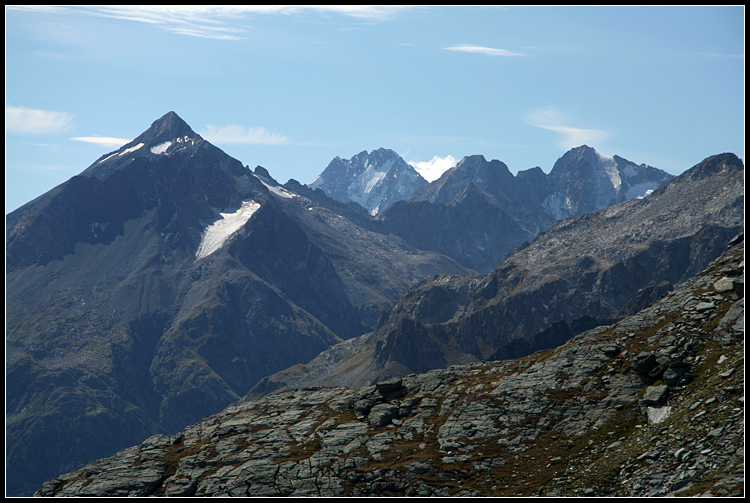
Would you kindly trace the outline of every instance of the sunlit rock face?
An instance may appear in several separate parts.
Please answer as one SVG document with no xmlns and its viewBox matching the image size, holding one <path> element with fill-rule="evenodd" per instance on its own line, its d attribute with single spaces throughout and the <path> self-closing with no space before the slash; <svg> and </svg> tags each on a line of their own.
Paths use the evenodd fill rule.
<svg viewBox="0 0 750 503">
<path fill-rule="evenodd" d="M 371 152 L 363 151 L 350 159 L 334 158 L 321 174 L 309 186 L 314 189 L 321 189 L 329 196 L 343 202 L 354 202 L 360 204 L 372 215 L 378 214 L 397 201 L 407 199 L 415 188 L 428 184 L 412 166 L 408 164 L 395 152 L 388 149 L 381 148 Z"/>
</svg>

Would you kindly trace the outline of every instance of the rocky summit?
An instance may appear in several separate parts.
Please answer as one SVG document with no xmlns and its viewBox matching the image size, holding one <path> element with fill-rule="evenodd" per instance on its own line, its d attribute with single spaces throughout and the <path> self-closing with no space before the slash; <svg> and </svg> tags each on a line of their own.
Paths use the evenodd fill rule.
<svg viewBox="0 0 750 503">
<path fill-rule="evenodd" d="M 173 435 L 156 435 L 141 443 L 44 483 L 37 496 L 358 496 L 744 496 L 744 243 L 742 234 L 730 241 L 728 250 L 704 270 L 651 305 L 613 325 L 587 330 L 558 348 L 540 351 L 520 359 L 460 365 L 382 382 L 362 388 L 324 387 L 288 390 L 258 400 L 242 401 Z"/>
<path fill-rule="evenodd" d="M 363 151 L 349 159 L 334 158 L 322 173 L 310 184 L 310 188 L 323 190 L 326 194 L 340 201 L 357 203 L 363 207 L 373 216 L 397 201 L 407 199 L 415 188 L 428 184 L 417 171 L 392 150 L 381 148 L 371 152 Z"/>
</svg>

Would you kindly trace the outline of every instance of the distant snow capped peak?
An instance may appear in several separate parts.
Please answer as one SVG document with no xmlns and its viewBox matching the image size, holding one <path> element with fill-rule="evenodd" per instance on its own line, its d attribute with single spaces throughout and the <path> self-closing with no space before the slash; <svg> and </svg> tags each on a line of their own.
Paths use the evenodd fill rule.
<svg viewBox="0 0 750 503">
<path fill-rule="evenodd" d="M 415 188 L 428 183 L 412 166 L 408 164 L 393 150 L 381 148 L 369 153 L 365 150 L 357 154 L 350 159 L 334 158 L 325 169 L 309 186 L 323 190 L 329 196 L 343 202 L 356 202 L 368 210 L 371 215 L 375 215 L 397 201 L 407 199 Z"/>
<path fill-rule="evenodd" d="M 638 165 L 617 155 L 607 157 L 586 144 L 567 151 L 555 164 L 549 175 L 550 183 L 550 193 L 544 203 L 546 210 L 557 219 L 593 212 L 627 200 L 645 197 L 662 184 L 675 177 L 661 170 L 644 164 Z"/>
</svg>

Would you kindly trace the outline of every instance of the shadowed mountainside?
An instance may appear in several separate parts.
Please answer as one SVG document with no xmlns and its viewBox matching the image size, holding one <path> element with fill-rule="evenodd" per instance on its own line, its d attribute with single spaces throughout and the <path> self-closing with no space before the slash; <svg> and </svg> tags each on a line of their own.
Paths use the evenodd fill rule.
<svg viewBox="0 0 750 503">
<path fill-rule="evenodd" d="M 130 143 L 96 161 L 82 173 L 6 216 L 6 476 L 9 495 L 29 494 L 41 481 L 159 433 L 173 432 L 236 401 L 266 375 L 310 359 L 329 346 L 371 330 L 378 319 L 414 282 L 441 273 L 467 273 L 466 269 L 444 256 L 415 249 L 397 237 L 360 227 L 346 218 L 352 214 L 330 202 L 320 206 L 275 184 L 261 167 L 254 172 L 195 134 L 176 114 L 170 112 Z"/>
</svg>

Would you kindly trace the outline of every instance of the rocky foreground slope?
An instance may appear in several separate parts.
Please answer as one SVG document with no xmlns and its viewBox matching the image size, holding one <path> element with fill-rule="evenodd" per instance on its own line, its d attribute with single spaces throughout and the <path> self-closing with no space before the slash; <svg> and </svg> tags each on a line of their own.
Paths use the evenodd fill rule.
<svg viewBox="0 0 750 503">
<path fill-rule="evenodd" d="M 613 325 L 584 332 L 562 346 L 518 359 L 449 367 L 357 389 L 338 387 L 288 390 L 259 400 L 238 403 L 172 436 L 157 435 L 140 444 L 45 483 L 36 496 L 137 496 L 148 495 L 245 496 L 406 495 L 410 496 L 595 495 L 642 496 L 689 495 L 744 496 L 744 243 L 742 234 L 707 269 L 645 309 Z"/>
</svg>

